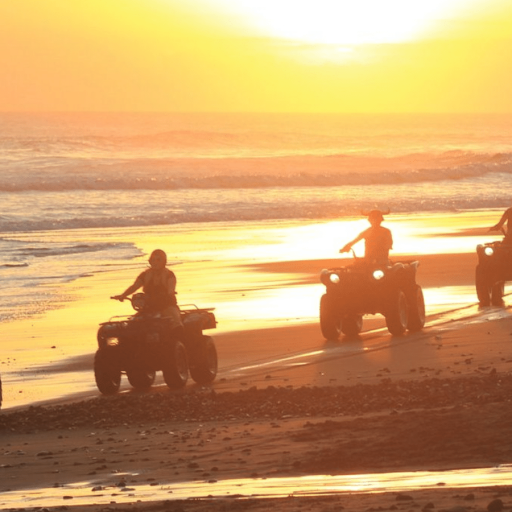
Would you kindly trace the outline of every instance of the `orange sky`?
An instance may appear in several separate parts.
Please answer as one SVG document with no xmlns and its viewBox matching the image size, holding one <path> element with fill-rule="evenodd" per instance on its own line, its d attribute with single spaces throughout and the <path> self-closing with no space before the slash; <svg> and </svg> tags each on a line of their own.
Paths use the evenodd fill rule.
<svg viewBox="0 0 512 512">
<path fill-rule="evenodd" d="M 177 111 L 336 112 L 512 112 L 512 0 L 249 0 L 5 0 L 0 2 L 0 64 L 2 71 L 0 83 L 0 111 Z M 351 5 L 363 7 L 353 11 Z"/>
</svg>

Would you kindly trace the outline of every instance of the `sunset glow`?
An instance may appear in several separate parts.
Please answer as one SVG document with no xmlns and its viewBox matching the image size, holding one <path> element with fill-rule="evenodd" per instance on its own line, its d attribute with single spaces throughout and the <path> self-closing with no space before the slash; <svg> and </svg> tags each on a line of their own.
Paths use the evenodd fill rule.
<svg viewBox="0 0 512 512">
<path fill-rule="evenodd" d="M 69 2 L 65 0 L 0 2 L 0 16 L 2 20 L 0 66 L 4 72 L 0 88 L 0 111 L 207 111 L 228 112 L 511 112 L 509 61 L 512 6 L 507 0 L 402 0 L 350 2 L 339 0 L 100 0 Z"/>
<path fill-rule="evenodd" d="M 475 0 L 432 0 L 428 2 L 412 2 L 408 0 L 361 0 L 357 2 L 338 0 L 211 0 L 211 4 L 216 3 L 224 6 L 228 12 L 238 13 L 244 22 L 270 36 L 298 41 L 323 44 L 346 44 L 350 45 L 372 43 L 395 43 L 416 39 L 435 29 L 438 21 L 444 18 L 465 12 L 471 4 L 475 4 Z"/>
</svg>

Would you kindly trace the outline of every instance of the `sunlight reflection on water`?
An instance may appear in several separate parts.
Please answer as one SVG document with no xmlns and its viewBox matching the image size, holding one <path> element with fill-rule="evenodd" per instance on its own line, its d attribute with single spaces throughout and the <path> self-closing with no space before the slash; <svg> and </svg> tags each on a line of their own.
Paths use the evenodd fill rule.
<svg viewBox="0 0 512 512">
<path fill-rule="evenodd" d="M 365 493 L 394 492 L 423 489 L 481 487 L 488 486 L 509 485 L 512 475 L 512 465 L 504 465 L 491 468 L 463 469 L 446 471 L 426 471 L 385 473 L 354 475 L 314 475 L 298 477 L 250 479 L 239 479 L 152 485 L 131 485 L 126 487 L 112 486 L 97 486 L 89 482 L 84 482 L 47 489 L 36 489 L 5 492 L 0 494 L 0 507 L 28 506 L 32 507 L 57 506 L 65 503 L 79 505 L 143 502 L 196 498 L 247 497 L 269 498 L 274 497 L 327 495 L 361 492 Z"/>
</svg>

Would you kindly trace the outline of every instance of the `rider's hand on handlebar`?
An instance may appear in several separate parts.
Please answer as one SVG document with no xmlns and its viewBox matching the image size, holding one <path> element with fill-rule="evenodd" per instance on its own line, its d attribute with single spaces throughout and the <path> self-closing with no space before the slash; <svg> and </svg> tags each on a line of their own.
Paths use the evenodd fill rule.
<svg viewBox="0 0 512 512">
<path fill-rule="evenodd" d="M 118 301 L 123 302 L 124 301 L 126 297 L 122 295 L 115 295 L 117 296 L 112 296 L 111 299 L 118 300 Z"/>
<path fill-rule="evenodd" d="M 351 248 L 349 244 L 346 245 L 342 248 L 341 248 L 339 252 L 342 253 L 349 252 Z"/>
</svg>

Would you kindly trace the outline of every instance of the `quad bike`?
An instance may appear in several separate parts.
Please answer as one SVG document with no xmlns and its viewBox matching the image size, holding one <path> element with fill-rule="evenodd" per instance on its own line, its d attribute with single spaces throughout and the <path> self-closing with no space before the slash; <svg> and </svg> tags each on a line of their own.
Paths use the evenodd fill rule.
<svg viewBox="0 0 512 512">
<path fill-rule="evenodd" d="M 1 376 L 0 379 L 0 409 L 2 404 L 3 398 L 2 389 L 2 385 Z"/>
<path fill-rule="evenodd" d="M 419 262 L 415 261 L 406 261 L 389 265 L 371 265 L 356 256 L 352 250 L 354 258 L 353 263 L 344 267 L 322 270 L 320 280 L 326 287 L 326 292 L 320 299 L 320 325 L 323 336 L 329 340 L 337 340 L 341 333 L 352 337 L 358 335 L 362 328 L 363 315 L 380 313 L 384 315 L 389 332 L 394 335 L 401 335 L 407 330 L 413 332 L 421 330 L 425 323 L 425 306 L 422 288 L 416 282 L 416 272 Z"/>
<path fill-rule="evenodd" d="M 504 286 L 506 281 L 512 280 L 512 245 L 508 244 L 503 241 L 496 241 L 483 244 L 477 246 L 478 263 L 475 270 L 475 286 L 478 299 L 481 306 L 487 306 L 491 305 L 498 306 L 503 306 Z"/>
<path fill-rule="evenodd" d="M 180 308 L 180 314 L 183 327 L 171 328 L 170 319 L 147 311 L 143 292 L 132 295 L 130 300 L 137 313 L 126 317 L 115 317 L 100 325 L 97 335 L 98 346 L 94 361 L 94 371 L 97 387 L 102 394 L 114 394 L 119 390 L 122 373 L 125 373 L 130 383 L 134 388 L 141 390 L 150 388 L 154 381 L 156 371 L 162 371 L 165 383 L 172 389 L 178 389 L 184 387 L 190 375 L 197 384 L 206 385 L 214 381 L 217 374 L 217 353 L 213 338 L 203 334 L 203 330 L 215 328 L 217 323 L 212 309 L 200 309 L 193 305 Z"/>
</svg>

